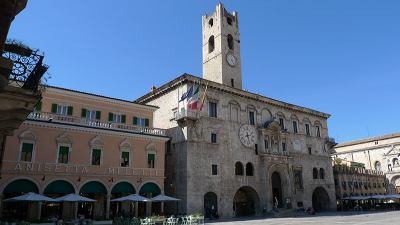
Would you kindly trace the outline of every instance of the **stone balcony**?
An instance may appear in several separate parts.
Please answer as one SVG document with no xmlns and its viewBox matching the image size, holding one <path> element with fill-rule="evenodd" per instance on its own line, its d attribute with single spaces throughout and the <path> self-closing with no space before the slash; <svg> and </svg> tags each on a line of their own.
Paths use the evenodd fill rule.
<svg viewBox="0 0 400 225">
<path fill-rule="evenodd" d="M 28 115 L 27 119 L 35 121 L 39 121 L 56 122 L 68 124 L 79 125 L 89 127 L 105 129 L 125 131 L 128 131 L 136 133 L 148 134 L 150 135 L 165 136 L 167 132 L 163 129 L 143 127 L 125 124 L 108 122 L 103 122 L 77 117 L 62 115 L 51 113 L 37 112 L 33 112 Z"/>
</svg>

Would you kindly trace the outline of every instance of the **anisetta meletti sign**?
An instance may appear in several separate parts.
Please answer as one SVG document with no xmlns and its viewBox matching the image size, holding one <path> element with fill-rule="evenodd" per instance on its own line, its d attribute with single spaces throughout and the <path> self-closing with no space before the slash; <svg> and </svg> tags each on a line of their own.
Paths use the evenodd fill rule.
<svg viewBox="0 0 400 225">
<path fill-rule="evenodd" d="M 4 161 L 3 172 L 26 173 L 49 173 L 72 174 L 87 174 L 110 175 L 133 176 L 137 175 L 140 176 L 162 176 L 162 171 L 157 169 L 151 168 L 142 168 L 120 167 L 112 167 L 92 166 L 73 164 L 42 163 L 36 163 L 16 161 Z"/>
</svg>

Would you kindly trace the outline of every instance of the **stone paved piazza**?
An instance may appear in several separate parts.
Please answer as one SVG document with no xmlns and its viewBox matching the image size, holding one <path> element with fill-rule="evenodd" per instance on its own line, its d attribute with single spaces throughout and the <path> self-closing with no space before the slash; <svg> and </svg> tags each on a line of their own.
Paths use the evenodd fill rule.
<svg viewBox="0 0 400 225">
<path fill-rule="evenodd" d="M 337 212 L 317 214 L 316 216 L 299 217 L 283 218 L 272 218 L 258 219 L 256 218 L 247 220 L 237 221 L 215 222 L 209 222 L 205 224 L 220 225 L 279 225 L 301 225 L 305 224 L 310 225 L 328 225 L 341 224 L 356 225 L 367 224 L 374 225 L 378 224 L 382 225 L 383 224 L 392 225 L 399 224 L 400 218 L 400 211 L 391 211 L 389 212 L 367 213 L 359 213 L 357 214 L 349 212 L 350 213 L 341 213 Z"/>
</svg>

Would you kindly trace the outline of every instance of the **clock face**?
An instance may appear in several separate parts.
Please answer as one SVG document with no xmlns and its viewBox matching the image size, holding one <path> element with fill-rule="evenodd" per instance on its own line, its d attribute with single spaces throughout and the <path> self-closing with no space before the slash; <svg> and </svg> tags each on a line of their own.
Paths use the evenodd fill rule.
<svg viewBox="0 0 400 225">
<path fill-rule="evenodd" d="M 256 129 L 253 127 L 255 126 L 247 125 L 242 125 L 239 130 L 239 138 L 242 144 L 246 146 L 247 147 L 252 147 L 255 145 L 256 141 Z"/>
<path fill-rule="evenodd" d="M 227 54 L 227 61 L 230 66 L 235 66 L 236 64 L 236 60 L 235 56 L 231 54 Z"/>
</svg>

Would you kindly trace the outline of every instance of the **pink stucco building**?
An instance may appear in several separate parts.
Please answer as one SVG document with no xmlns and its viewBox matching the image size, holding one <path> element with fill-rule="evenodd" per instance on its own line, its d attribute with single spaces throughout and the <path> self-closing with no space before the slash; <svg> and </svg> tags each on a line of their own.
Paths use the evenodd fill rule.
<svg viewBox="0 0 400 225">
<path fill-rule="evenodd" d="M 157 107 L 134 103 L 129 101 L 112 98 L 54 87 L 47 87 L 43 93 L 43 97 L 35 112 L 30 114 L 25 122 L 15 131 L 13 136 L 7 138 L 4 155 L 4 160 L 1 167 L 0 191 L 2 200 L 31 191 L 53 197 L 62 196 L 69 193 L 76 193 L 98 200 L 95 204 L 79 203 L 61 204 L 19 204 L 2 202 L 1 207 L 3 218 L 15 213 L 32 218 L 53 216 L 72 217 L 76 213 L 100 219 L 110 217 L 122 212 L 139 215 L 154 213 L 159 213 L 161 206 L 155 203 L 151 204 L 124 204 L 111 203 L 110 199 L 133 193 L 137 193 L 149 197 L 162 193 L 164 189 L 164 167 L 165 147 L 168 140 L 164 130 L 153 128 L 153 114 Z"/>
</svg>

